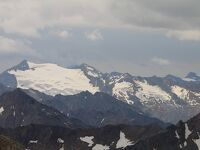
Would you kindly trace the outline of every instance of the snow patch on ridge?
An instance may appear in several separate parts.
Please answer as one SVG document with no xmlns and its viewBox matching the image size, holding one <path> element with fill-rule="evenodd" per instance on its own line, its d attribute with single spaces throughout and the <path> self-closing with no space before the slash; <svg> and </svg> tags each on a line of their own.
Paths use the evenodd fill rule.
<svg viewBox="0 0 200 150">
<path fill-rule="evenodd" d="M 189 96 L 188 95 L 189 91 L 179 86 L 176 85 L 171 87 L 172 92 L 178 96 L 179 98 L 184 99 L 188 99 Z"/>
<path fill-rule="evenodd" d="M 90 81 L 85 75 L 81 69 L 67 69 L 59 66 L 55 64 L 37 64 L 29 62 L 28 61 L 29 69 L 24 71 L 18 70 L 12 70 L 7 73 L 9 73 L 13 75 L 15 75 L 17 82 L 17 86 L 18 88 L 27 89 L 32 89 L 40 91 L 53 96 L 58 95 L 56 94 L 71 95 L 76 94 L 87 90 L 92 93 L 98 92 L 99 88 L 98 87 L 94 87 L 90 82 Z"/>
<path fill-rule="evenodd" d="M 38 142 L 38 140 L 30 140 L 29 143 L 32 144 L 37 144 Z"/>
<path fill-rule="evenodd" d="M 58 137 L 57 142 L 63 144 L 64 142 L 64 140 L 60 138 L 59 139 Z"/>
<path fill-rule="evenodd" d="M 133 104 L 134 103 L 133 101 L 129 99 L 129 95 L 132 94 L 134 94 L 133 85 L 131 83 L 127 82 L 119 82 L 121 83 L 116 83 L 113 88 L 113 95 L 117 97 L 118 99 L 122 99 L 127 101 L 126 102 L 129 104 Z"/>
<path fill-rule="evenodd" d="M 97 144 L 91 149 L 94 150 L 109 150 L 111 148 L 109 146 L 98 144 Z"/>
<path fill-rule="evenodd" d="M 175 134 L 177 139 L 180 139 L 180 137 L 176 129 Z"/>
<path fill-rule="evenodd" d="M 196 80 L 188 78 L 182 78 L 182 80 L 190 82 L 193 82 L 191 81 L 195 82 Z"/>
<path fill-rule="evenodd" d="M 187 139 L 192 132 L 189 130 L 188 125 L 189 124 L 185 123 L 185 139 Z"/>
<path fill-rule="evenodd" d="M 200 150 L 200 136 L 198 132 L 198 139 L 193 139 L 193 140 L 196 144 L 199 150 Z"/>
<path fill-rule="evenodd" d="M 136 91 L 136 96 L 140 99 L 143 104 L 150 102 L 148 101 L 152 102 L 152 100 L 153 100 L 158 103 L 163 103 L 171 101 L 171 97 L 168 93 L 163 90 L 158 86 L 154 86 L 149 84 L 148 83 L 146 80 L 143 82 L 134 80 L 136 81 L 134 81 L 138 86 L 139 88 L 137 92 Z"/>
<path fill-rule="evenodd" d="M 93 72 L 89 71 L 88 70 L 88 75 L 94 77 L 98 77 L 99 75 Z"/>
<path fill-rule="evenodd" d="M 182 87 L 175 85 L 171 87 L 171 91 L 179 97 L 179 98 L 184 100 L 191 105 L 193 105 L 193 106 L 198 104 L 196 100 L 190 97 L 190 95 L 193 95 L 195 97 L 200 98 L 200 93 L 195 93 L 197 92 L 190 91 Z"/>
<path fill-rule="evenodd" d="M 84 137 L 80 137 L 80 140 L 84 142 L 88 143 L 88 147 L 90 147 L 95 143 L 93 142 L 94 136 L 86 136 Z"/>
<path fill-rule="evenodd" d="M 120 138 L 117 143 L 116 146 L 116 148 L 126 148 L 128 146 L 133 145 L 133 141 L 132 143 L 128 138 L 127 140 L 124 133 L 120 131 Z"/>
<path fill-rule="evenodd" d="M 1 116 L 4 111 L 4 108 L 2 106 L 0 109 L 0 114 Z"/>
</svg>

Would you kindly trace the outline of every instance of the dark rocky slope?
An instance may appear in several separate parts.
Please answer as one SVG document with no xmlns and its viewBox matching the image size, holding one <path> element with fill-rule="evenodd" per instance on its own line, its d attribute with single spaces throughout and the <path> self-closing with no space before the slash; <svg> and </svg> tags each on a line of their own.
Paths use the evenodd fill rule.
<svg viewBox="0 0 200 150">
<path fill-rule="evenodd" d="M 165 131 L 164 131 L 161 133 L 151 137 L 144 140 L 141 140 L 134 145 L 132 146 L 127 147 L 126 150 L 199 150 L 200 148 L 200 114 L 197 115 L 186 122 L 184 122 L 180 121 L 176 126 L 171 126 Z"/>
<path fill-rule="evenodd" d="M 133 143 L 139 140 L 157 133 L 161 130 L 158 126 L 153 125 L 143 126 L 127 126 L 123 125 L 113 126 L 107 126 L 102 128 L 78 129 L 73 130 L 68 128 L 48 126 L 42 125 L 27 125 L 29 126 L 19 127 L 15 129 L 0 129 L 0 133 L 10 137 L 15 140 L 24 145 L 27 149 L 36 150 L 61 150 L 62 146 L 66 150 L 93 150 L 99 147 L 103 150 L 103 147 L 110 150 L 115 150 L 117 146 L 120 146 L 119 140 L 121 139 L 123 141 L 124 137 L 121 137 L 124 133 L 126 141 L 127 140 L 131 142 L 126 142 L 122 146 L 126 147 L 127 143 Z"/>
<path fill-rule="evenodd" d="M 68 96 L 58 95 L 54 97 L 49 100 L 45 100 L 43 99 L 42 103 L 43 103 L 52 107 L 53 107 L 62 112 L 69 117 L 72 117 L 82 121 L 84 123 L 94 127 L 101 127 L 107 125 L 116 125 L 120 124 L 133 125 L 145 125 L 154 123 L 159 125 L 163 127 L 167 125 L 166 124 L 157 119 L 149 117 L 148 116 L 148 115 L 143 113 L 138 109 L 134 107 L 122 102 L 107 94 L 98 92 L 94 94 L 92 94 L 86 91 L 87 92 L 82 92 L 79 94 Z"/>
<path fill-rule="evenodd" d="M 10 139 L 11 138 L 6 137 L 2 135 L 0 135 L 0 150 L 24 150 L 24 147 L 15 141 Z"/>
<path fill-rule="evenodd" d="M 37 124 L 42 124 L 60 126 L 74 128 L 79 127 L 83 127 L 84 125 L 83 123 L 75 119 L 69 118 L 55 109 L 42 104 L 37 101 L 31 97 L 29 96 L 20 89 L 16 89 L 16 90 L 9 92 L 7 92 L 0 96 L 0 126 L 8 128 L 8 127 L 13 128 L 20 126 L 28 125 L 32 123 Z"/>
</svg>

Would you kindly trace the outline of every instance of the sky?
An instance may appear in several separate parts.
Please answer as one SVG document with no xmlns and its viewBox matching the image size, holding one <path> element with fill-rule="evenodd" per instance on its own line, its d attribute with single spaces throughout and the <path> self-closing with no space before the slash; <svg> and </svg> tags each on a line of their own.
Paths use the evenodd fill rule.
<svg viewBox="0 0 200 150">
<path fill-rule="evenodd" d="M 153 75 L 162 76 L 169 74 L 177 75 L 183 77 L 189 72 L 193 71 L 200 74 L 200 0 L 101 0 L 5 0 L 7 1 L 0 0 L 0 70 L 1 72 L 25 59 L 38 63 L 56 63 L 64 67 L 86 63 L 94 67 L 103 72 L 109 72 L 114 71 L 130 73 L 134 75 L 151 76 Z"/>
</svg>

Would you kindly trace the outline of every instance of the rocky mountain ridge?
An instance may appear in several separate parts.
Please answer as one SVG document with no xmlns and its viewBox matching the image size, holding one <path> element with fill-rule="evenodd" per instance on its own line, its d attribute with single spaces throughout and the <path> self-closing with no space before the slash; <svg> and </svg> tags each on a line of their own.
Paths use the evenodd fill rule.
<svg viewBox="0 0 200 150">
<path fill-rule="evenodd" d="M 190 73 L 184 78 L 180 78 L 172 75 L 168 75 L 165 77 L 159 77 L 155 76 L 151 77 L 147 77 L 133 76 L 127 73 L 121 73 L 115 72 L 107 73 L 103 73 L 92 67 L 86 64 L 70 68 L 66 68 L 53 64 L 37 64 L 27 61 L 23 61 L 23 62 L 4 72 L 0 76 L 0 83 L 5 86 L 14 88 L 18 87 L 24 89 L 32 89 L 37 90 L 48 95 L 54 96 L 58 94 L 67 95 L 74 95 L 87 90 L 92 93 L 103 92 L 108 94 L 143 111 L 150 116 L 158 118 L 166 122 L 176 123 L 180 119 L 186 120 L 198 113 L 200 110 L 200 85 L 199 76 L 194 73 Z"/>
</svg>

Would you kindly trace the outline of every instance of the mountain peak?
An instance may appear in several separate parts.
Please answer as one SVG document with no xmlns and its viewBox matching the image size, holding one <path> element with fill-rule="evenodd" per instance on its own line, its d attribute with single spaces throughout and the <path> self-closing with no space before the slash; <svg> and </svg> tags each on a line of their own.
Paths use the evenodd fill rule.
<svg viewBox="0 0 200 150">
<path fill-rule="evenodd" d="M 169 74 L 165 76 L 165 80 L 166 79 L 174 81 L 180 81 L 181 79 L 179 77 Z"/>
<path fill-rule="evenodd" d="M 84 71 L 85 70 L 89 70 L 93 71 L 96 70 L 94 67 L 85 63 L 82 63 L 82 64 L 74 66 L 74 67 L 71 68 L 74 69 L 80 69 Z"/>
<path fill-rule="evenodd" d="M 78 65 L 72 68 L 73 69 L 81 69 L 81 72 L 82 70 L 87 77 L 97 78 L 101 76 L 102 76 L 103 73 L 102 73 L 95 68 L 85 63 L 80 64 L 82 65 Z"/>
<path fill-rule="evenodd" d="M 187 78 L 195 80 L 200 80 L 200 76 L 199 76 L 194 72 L 189 72 L 186 76 L 185 78 Z"/>
<path fill-rule="evenodd" d="M 27 61 L 26 59 L 22 61 L 17 65 L 10 69 L 11 70 L 19 70 L 24 71 L 29 69 L 29 61 Z"/>
<path fill-rule="evenodd" d="M 18 70 L 25 71 L 32 68 L 39 67 L 49 66 L 50 67 L 56 67 L 54 66 L 59 67 L 61 67 L 59 65 L 52 63 L 37 63 L 29 61 L 25 59 L 24 60 L 19 63 L 19 64 L 15 66 L 8 70 Z M 61 68 L 63 68 L 62 66 Z"/>
<path fill-rule="evenodd" d="M 99 88 L 91 83 L 90 84 L 90 79 L 86 76 L 86 72 L 91 74 L 92 75 L 96 75 L 97 73 L 89 70 L 88 72 L 88 69 L 92 69 L 87 66 L 83 65 L 86 67 L 85 70 L 79 69 L 71 69 L 62 67 L 56 64 L 50 63 L 45 63 L 39 64 L 30 62 L 26 60 L 24 60 L 18 65 L 4 72 L 4 74 L 0 75 L 0 83 L 2 83 L 7 86 L 7 83 L 9 83 L 9 86 L 14 88 L 18 87 L 24 89 L 33 89 L 54 96 L 58 94 L 68 95 L 80 93 L 82 91 L 88 90 L 89 91 L 93 93 L 99 91 Z"/>
<path fill-rule="evenodd" d="M 194 72 L 190 72 L 185 76 L 189 78 L 192 77 L 196 77 L 198 75 Z"/>
<path fill-rule="evenodd" d="M 86 63 L 82 63 L 81 65 L 80 63 L 80 66 L 89 67 L 93 67 L 91 66 L 90 65 Z"/>
</svg>

